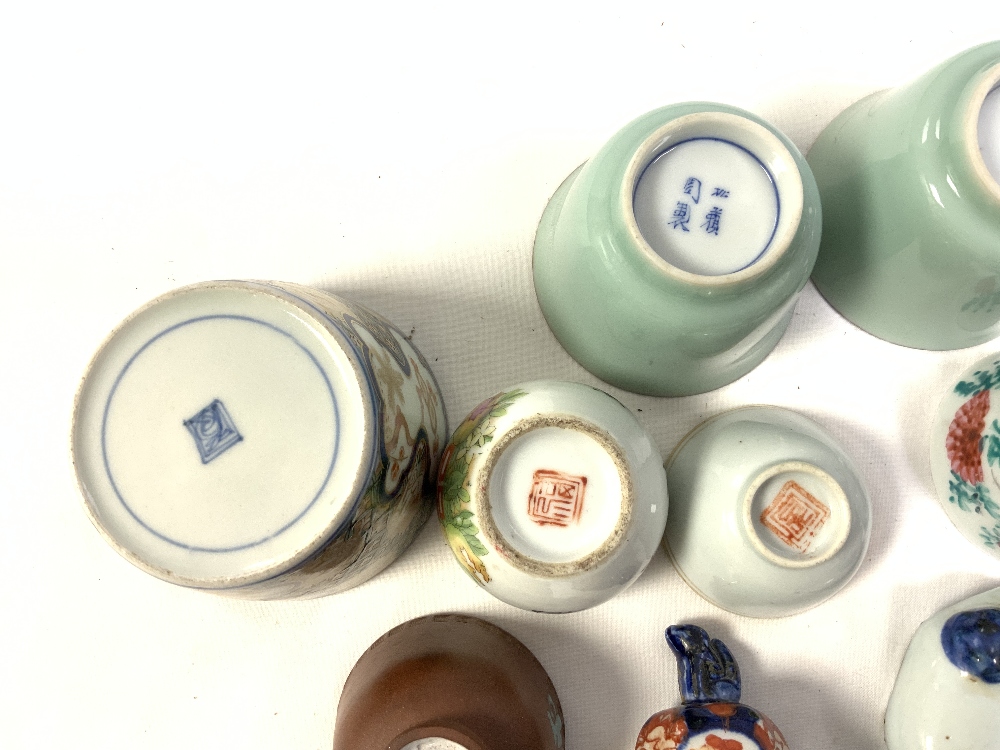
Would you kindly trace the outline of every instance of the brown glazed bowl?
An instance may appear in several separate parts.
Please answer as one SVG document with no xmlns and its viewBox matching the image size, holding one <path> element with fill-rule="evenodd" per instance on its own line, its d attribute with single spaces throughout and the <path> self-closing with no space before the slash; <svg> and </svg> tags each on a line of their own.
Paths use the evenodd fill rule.
<svg viewBox="0 0 1000 750">
<path fill-rule="evenodd" d="M 417 750 L 424 748 L 466 750 L 562 750 L 564 746 L 564 724 L 558 696 L 544 668 L 521 642 L 500 628 L 475 617 L 457 614 L 438 614 L 418 618 L 399 625 L 378 639 L 360 658 L 346 680 L 338 709 L 332 750 Z"/>
</svg>

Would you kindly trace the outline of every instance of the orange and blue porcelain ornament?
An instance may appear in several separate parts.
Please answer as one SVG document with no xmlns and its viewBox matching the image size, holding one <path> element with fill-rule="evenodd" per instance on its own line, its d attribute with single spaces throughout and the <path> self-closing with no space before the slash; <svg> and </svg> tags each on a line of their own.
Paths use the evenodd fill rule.
<svg viewBox="0 0 1000 750">
<path fill-rule="evenodd" d="M 777 727 L 763 714 L 740 703 L 741 681 L 738 665 L 727 646 L 720 640 L 710 638 L 705 630 L 695 625 L 687 624 L 667 627 L 666 638 L 677 659 L 682 705 L 656 713 L 642 727 L 635 746 L 635 750 L 788 750 L 788 745 Z"/>
</svg>

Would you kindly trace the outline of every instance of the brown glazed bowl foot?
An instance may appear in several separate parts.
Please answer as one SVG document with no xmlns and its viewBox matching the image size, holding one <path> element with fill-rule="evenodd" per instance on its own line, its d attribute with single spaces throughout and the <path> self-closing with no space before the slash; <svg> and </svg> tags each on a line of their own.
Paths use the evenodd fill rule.
<svg viewBox="0 0 1000 750">
<path fill-rule="evenodd" d="M 456 614 L 436 614 L 404 622 L 381 637 L 359 659 L 345 683 L 337 713 L 333 750 L 560 750 L 564 749 L 564 724 L 558 696 L 544 668 L 522 643 L 502 629 L 475 617 Z"/>
</svg>

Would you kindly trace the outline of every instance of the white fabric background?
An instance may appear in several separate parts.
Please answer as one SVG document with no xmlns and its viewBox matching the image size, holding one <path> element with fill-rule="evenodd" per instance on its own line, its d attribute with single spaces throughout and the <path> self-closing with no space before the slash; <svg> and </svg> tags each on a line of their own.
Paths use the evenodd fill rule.
<svg viewBox="0 0 1000 750">
<path fill-rule="evenodd" d="M 879 341 L 847 324 L 808 285 L 783 341 L 758 370 L 716 393 L 662 400 L 609 390 L 635 412 L 665 454 L 698 422 L 729 407 L 762 402 L 795 408 L 826 426 L 856 459 L 873 498 L 875 531 L 859 576 L 834 599 L 804 615 L 771 621 L 734 617 L 704 602 L 682 582 L 661 551 L 631 590 L 594 610 L 559 617 L 525 613 L 490 598 L 454 562 L 434 521 L 405 555 L 378 578 L 346 594 L 305 602 L 244 603 L 177 588 L 140 573 L 108 548 L 84 516 L 67 454 L 73 391 L 92 353 L 113 326 L 142 303 L 180 285 L 213 278 L 281 279 L 314 285 L 369 305 L 409 333 L 435 369 L 453 426 L 481 399 L 522 380 L 558 378 L 598 384 L 558 346 L 539 313 L 529 273 L 533 231 L 547 199 L 562 179 L 630 119 L 661 104 L 694 99 L 723 101 L 752 110 L 784 130 L 804 152 L 839 110 L 871 91 L 905 82 L 952 54 L 1000 34 L 995 5 L 959 0 L 931 7 L 867 1 L 818 4 L 766 2 L 265 4 L 261 3 L 10 3 L 0 9 L 0 388 L 0 556 L 8 581 L 0 615 L 0 747 L 328 749 L 341 686 L 356 658 L 378 635 L 408 618 L 441 610 L 483 615 L 523 639 L 549 671 L 565 708 L 568 750 L 628 750 L 647 716 L 678 701 L 674 664 L 661 635 L 666 624 L 693 620 L 727 641 L 742 665 L 745 701 L 771 715 L 797 750 L 882 748 L 882 714 L 906 645 L 920 622 L 941 607 L 1000 583 L 1000 563 L 964 541 L 937 505 L 929 479 L 927 432 L 940 395 L 963 369 L 1000 344 L 944 354 L 913 351 Z"/>
</svg>

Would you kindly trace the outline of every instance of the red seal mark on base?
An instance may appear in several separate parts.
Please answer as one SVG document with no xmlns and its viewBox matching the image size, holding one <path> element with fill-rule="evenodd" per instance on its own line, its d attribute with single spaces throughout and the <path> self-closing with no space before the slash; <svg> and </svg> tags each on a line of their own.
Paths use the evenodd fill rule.
<svg viewBox="0 0 1000 750">
<path fill-rule="evenodd" d="M 773 500 L 763 511 L 760 518 L 761 523 L 769 529 L 785 544 L 802 553 L 807 552 L 813 539 L 830 516 L 829 508 L 809 493 L 795 481 L 789 480 L 781 488 Z"/>
<path fill-rule="evenodd" d="M 566 527 L 579 521 L 582 513 L 584 497 L 587 481 L 586 476 L 575 476 L 548 469 L 539 469 L 534 472 L 532 487 L 528 502 L 528 516 L 539 525 L 550 525 Z"/>
</svg>

